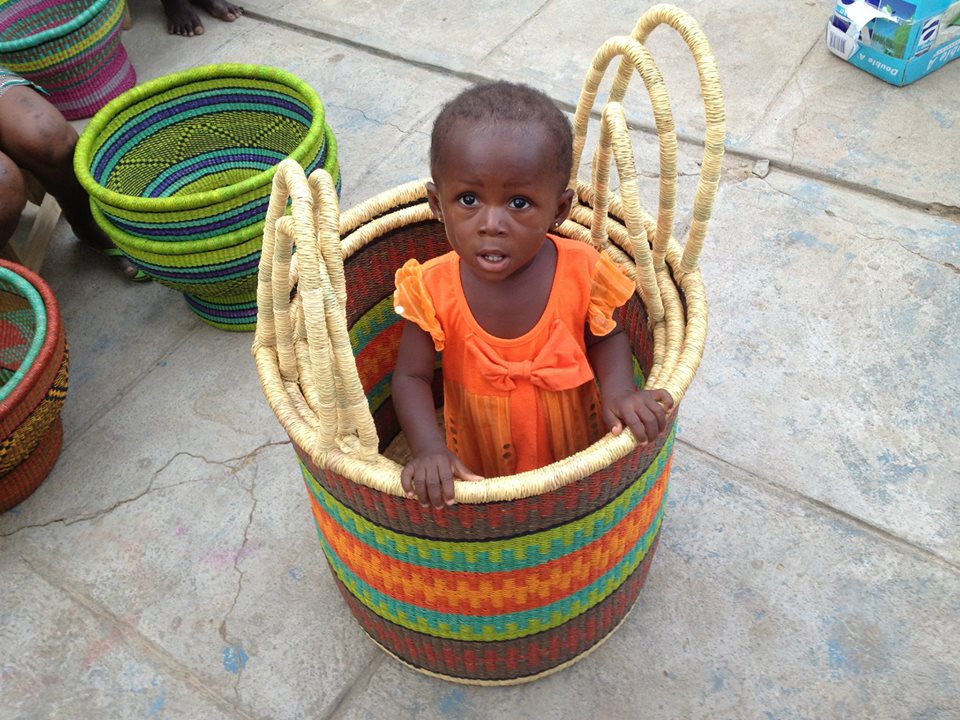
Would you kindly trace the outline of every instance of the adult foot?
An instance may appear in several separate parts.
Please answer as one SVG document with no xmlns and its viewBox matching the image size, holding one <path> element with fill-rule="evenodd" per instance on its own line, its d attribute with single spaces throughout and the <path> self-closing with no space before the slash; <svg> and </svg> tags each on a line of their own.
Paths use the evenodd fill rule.
<svg viewBox="0 0 960 720">
<path fill-rule="evenodd" d="M 203 33 L 204 29 L 199 17 L 190 5 L 189 0 L 162 0 L 162 4 L 167 17 L 169 33 L 189 37 Z"/>
<path fill-rule="evenodd" d="M 115 258 L 117 265 L 125 277 L 129 280 L 137 282 L 148 279 L 147 275 L 136 267 L 109 238 L 100 228 L 94 225 L 92 229 L 88 228 L 78 233 L 74 232 L 80 240 L 98 252 L 111 258 Z"/>
<path fill-rule="evenodd" d="M 224 21 L 231 22 L 243 15 L 243 8 L 235 5 L 225 0 L 161 0 L 168 22 L 168 29 L 169 33 L 188 37 L 203 34 L 204 30 L 201 20 L 191 5 L 203 8 L 212 16 Z"/>
<path fill-rule="evenodd" d="M 244 12 L 243 8 L 226 1 L 227 0 L 190 0 L 192 4 L 205 9 L 214 17 L 227 22 L 232 22 L 241 16 Z"/>
</svg>

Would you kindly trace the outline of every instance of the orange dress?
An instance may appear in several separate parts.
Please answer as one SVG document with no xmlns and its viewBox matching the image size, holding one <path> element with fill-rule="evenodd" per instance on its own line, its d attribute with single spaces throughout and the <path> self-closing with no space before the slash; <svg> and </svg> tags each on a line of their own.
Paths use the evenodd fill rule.
<svg viewBox="0 0 960 720">
<path fill-rule="evenodd" d="M 489 478 L 538 468 L 585 448 L 604 434 L 598 389 L 585 349 L 585 327 L 601 337 L 616 327 L 611 313 L 631 296 L 635 286 L 606 255 L 581 242 L 548 235 L 557 248 L 557 262 L 552 289 L 544 313 L 530 331 L 517 338 L 503 339 L 487 333 L 473 317 L 462 289 L 458 257 L 454 251 L 421 264 L 411 258 L 396 272 L 395 311 L 431 335 L 436 349 L 442 352 L 446 444 L 471 470 Z"/>
</svg>

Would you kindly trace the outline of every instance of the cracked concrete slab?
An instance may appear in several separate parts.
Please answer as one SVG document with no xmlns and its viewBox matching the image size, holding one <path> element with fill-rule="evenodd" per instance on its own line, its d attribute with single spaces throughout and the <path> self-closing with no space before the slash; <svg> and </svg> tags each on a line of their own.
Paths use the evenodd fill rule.
<svg viewBox="0 0 960 720">
<path fill-rule="evenodd" d="M 201 717 L 210 719 L 243 717 L 224 699 L 197 682 L 197 678 L 181 668 L 171 656 L 127 630 L 117 618 L 86 595 L 86 589 L 66 582 L 42 559 L 29 560 L 18 557 L 18 550 L 7 543 L 0 552 L 0 639 L 0 685 L 4 700 L 0 707 L 0 719 L 28 718 L 111 717 L 118 718 Z"/>
<path fill-rule="evenodd" d="M 151 491 L 92 519 L 17 532 L 5 542 L 30 564 L 43 564 L 58 583 L 82 589 L 91 603 L 115 619 L 125 633 L 173 657 L 192 678 L 236 708 L 244 717 L 283 718 L 325 716 L 339 694 L 375 655 L 373 646 L 359 645 L 362 635 L 328 576 L 294 454 L 287 442 L 266 447 L 248 457 L 225 461 L 211 461 L 181 453 L 163 469 Z"/>
<path fill-rule="evenodd" d="M 227 333 L 199 323 L 190 340 L 168 354 L 159 352 L 151 371 L 124 397 L 124 401 L 89 427 L 63 450 L 57 464 L 38 491 L 11 512 L 0 516 L 0 534 L 6 534 L 20 527 L 90 516 L 145 492 L 156 474 L 177 454 L 188 453 L 202 457 L 227 458 L 241 457 L 265 443 L 280 441 L 286 437 L 264 400 L 249 350 L 250 334 Z"/>
<path fill-rule="evenodd" d="M 265 17 L 284 25 L 308 33 L 341 38 L 351 44 L 375 48 L 378 52 L 403 57 L 413 62 L 461 72 L 470 72 L 528 19 L 537 15 L 548 2 L 544 0 L 495 0 L 482 4 L 438 5 L 427 0 L 414 0 L 398 3 L 386 3 L 368 0 L 347 3 L 286 0 L 274 3 L 255 0 L 245 6 L 254 17 Z M 410 33 L 411 28 L 417 28 L 415 36 Z"/>
<path fill-rule="evenodd" d="M 838 720 L 873 717 L 949 717 L 960 710 L 960 696 L 951 680 L 960 672 L 960 653 L 949 638 L 960 628 L 960 573 L 942 564 L 932 565 L 916 551 L 890 546 L 883 536 L 868 532 L 838 514 L 824 513 L 818 505 L 770 489 L 751 477 L 682 443 L 677 444 L 662 538 L 645 586 L 628 620 L 604 645 L 569 669 L 529 685 L 495 689 L 458 686 L 419 675 L 390 659 L 379 667 L 374 681 L 357 685 L 338 717 L 347 720 L 396 717 L 485 719 L 596 718 L 830 717 Z"/>
<path fill-rule="evenodd" d="M 960 341 L 951 330 L 960 302 L 960 281 L 956 268 L 960 224 L 951 219 L 908 209 L 859 193 L 774 170 L 765 180 L 753 177 L 724 186 L 702 260 L 711 313 L 706 354 L 680 419 L 682 439 L 736 466 L 839 509 L 960 565 L 960 534 L 956 521 L 960 500 L 957 399 L 960 395 Z"/>
<path fill-rule="evenodd" d="M 691 14 L 705 32 L 719 67 L 727 112 L 728 134 L 733 145 L 750 137 L 763 115 L 764 105 L 774 101 L 817 38 L 821 37 L 831 1 L 793 3 L 788 14 L 778 4 L 753 0 L 737 3 L 735 16 L 729 4 L 704 0 L 673 2 Z M 621 0 L 591 6 L 571 0 L 554 0 L 483 64 L 484 73 L 508 76 L 523 67 L 524 80 L 549 91 L 552 96 L 575 104 L 585 75 L 597 48 L 610 36 L 629 35 L 647 5 Z M 679 134 L 702 137 L 705 123 L 698 76 L 690 51 L 677 33 L 666 27 L 653 31 L 646 45 L 663 76 L 672 105 Z M 633 117 L 651 127 L 652 120 L 642 82 L 636 77 L 626 100 Z"/>
<path fill-rule="evenodd" d="M 64 444 L 68 445 L 101 415 L 117 404 L 169 349 L 178 345 L 196 329 L 197 322 L 179 295 L 161 286 L 150 283 L 133 284 L 122 277 L 112 262 L 78 244 L 66 224 L 61 222 L 52 240 L 42 271 L 58 301 L 69 347 L 71 360 L 68 392 L 62 415 L 64 427 Z"/>
<path fill-rule="evenodd" d="M 731 147 L 767 157 L 785 167 L 840 180 L 924 205 L 936 204 L 960 208 L 960 156 L 955 152 L 944 152 L 944 148 L 956 147 L 960 120 L 960 99 L 955 91 L 958 80 L 957 66 L 948 66 L 910 85 L 899 89 L 846 63 L 828 52 L 822 39 L 769 107 L 755 133 L 743 141 L 731 135 Z"/>
</svg>

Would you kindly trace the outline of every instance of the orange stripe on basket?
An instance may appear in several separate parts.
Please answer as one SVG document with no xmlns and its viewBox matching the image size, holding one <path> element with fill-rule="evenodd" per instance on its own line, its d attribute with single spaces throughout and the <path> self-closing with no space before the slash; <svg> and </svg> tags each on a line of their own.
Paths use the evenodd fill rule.
<svg viewBox="0 0 960 720">
<path fill-rule="evenodd" d="M 396 353 L 403 327 L 403 323 L 396 323 L 380 333 L 369 342 L 357 353 L 356 362 L 364 392 L 368 393 L 382 378 L 392 371 L 396 363 Z"/>
<path fill-rule="evenodd" d="M 343 563 L 367 583 L 379 591 L 396 599 L 443 613 L 479 615 L 496 615 L 527 610 L 557 601 L 585 587 L 609 571 L 633 547 L 650 525 L 660 506 L 670 468 L 665 468 L 660 478 L 636 507 L 602 537 L 579 550 L 536 567 L 512 571 L 485 573 L 434 570 L 396 560 L 378 552 L 346 531 L 322 510 L 311 496 L 311 506 L 320 530 Z"/>
</svg>

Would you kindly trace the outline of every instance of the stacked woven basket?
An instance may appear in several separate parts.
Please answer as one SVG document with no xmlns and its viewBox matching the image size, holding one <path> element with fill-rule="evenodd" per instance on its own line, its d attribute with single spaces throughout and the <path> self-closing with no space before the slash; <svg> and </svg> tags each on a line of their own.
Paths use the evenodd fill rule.
<svg viewBox="0 0 960 720">
<path fill-rule="evenodd" d="M 75 156 L 75 172 L 90 195 L 95 221 L 134 264 L 158 282 L 184 293 L 191 309 L 205 321 L 222 329 L 253 330 L 256 322 L 256 275 L 266 211 L 276 164 L 289 156 L 308 173 L 321 167 L 340 183 L 335 137 L 325 122 L 323 102 L 310 86 L 286 71 L 264 66 L 229 64 L 202 67 L 152 80 L 121 95 L 97 113 L 80 137 Z"/>
<path fill-rule="evenodd" d="M 0 0 L 0 65 L 36 83 L 48 93 L 50 101 L 69 119 L 77 119 L 91 116 L 111 99 L 135 85 L 136 75 L 120 39 L 121 26 L 125 9 L 125 0 Z"/>
<path fill-rule="evenodd" d="M 258 299 L 261 318 L 252 350 L 267 399 L 296 447 L 324 553 L 342 595 L 363 628 L 378 645 L 417 670 L 459 682 L 482 684 L 523 683 L 567 666 L 593 649 L 624 621 L 639 593 L 656 547 L 663 516 L 676 422 L 656 445 L 637 446 L 630 432 L 606 437 L 580 453 L 533 472 L 456 485 L 457 505 L 443 510 L 425 509 L 402 493 L 400 478 L 404 444 L 390 396 L 390 377 L 403 321 L 392 312 L 393 272 L 410 256 L 422 262 L 448 250 L 443 229 L 427 205 L 422 181 L 377 196 L 340 216 L 331 179 L 319 171 L 306 180 L 296 166 L 285 163 L 276 178 L 265 230 Z M 636 280 L 638 291 L 619 313 L 647 387 L 666 388 L 678 406 L 699 365 L 706 333 L 705 297 L 698 261 L 719 180 L 724 138 L 724 112 L 717 71 L 710 48 L 695 21 L 682 10 L 658 4 L 642 16 L 631 37 L 612 38 L 598 50 L 584 84 L 574 122 L 574 168 L 571 180 L 578 202 L 559 233 L 592 244 L 611 257 Z M 695 56 L 706 106 L 706 142 L 691 228 L 683 247 L 672 236 L 675 208 L 677 138 L 661 74 L 642 43 L 660 23 L 676 28 Z M 635 71 L 642 78 L 652 102 L 660 148 L 660 204 L 656 221 L 640 209 L 632 150 L 620 102 Z M 603 74 L 617 57 L 620 62 L 603 115 L 592 186 L 576 181 L 589 119 Z M 620 181 L 619 197 L 609 192 L 609 168 L 615 157 Z M 440 377 L 434 395 L 442 403 Z M 282 216 L 289 199 L 293 214 Z"/>
<path fill-rule="evenodd" d="M 62 439 L 61 409 L 66 396 L 68 383 L 68 354 L 57 301 L 42 278 L 21 266 L 0 259 L 0 439 L 0 512 L 10 509 L 25 499 L 41 484 L 55 464 L 60 451 Z"/>
</svg>

